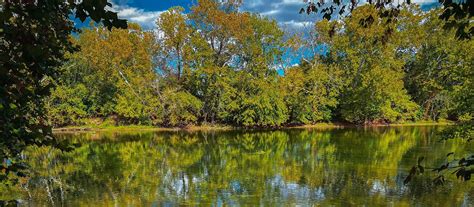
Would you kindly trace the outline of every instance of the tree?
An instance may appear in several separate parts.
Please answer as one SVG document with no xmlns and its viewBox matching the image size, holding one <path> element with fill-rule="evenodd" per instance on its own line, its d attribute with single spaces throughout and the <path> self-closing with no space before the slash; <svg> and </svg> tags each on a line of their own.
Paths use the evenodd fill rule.
<svg viewBox="0 0 474 207">
<path fill-rule="evenodd" d="M 161 65 L 163 72 L 173 72 L 166 68 L 176 68 L 176 71 L 173 73 L 179 81 L 183 71 L 183 66 L 185 54 L 184 53 L 184 48 L 189 41 L 191 31 L 191 27 L 187 26 L 185 15 L 183 14 L 184 8 L 180 7 L 172 7 L 165 12 L 161 14 L 157 21 L 157 25 L 160 31 L 159 38 L 161 42 L 160 46 L 161 46 L 160 50 L 163 60 L 168 62 Z"/>
<path fill-rule="evenodd" d="M 189 16 L 191 23 L 200 36 L 207 42 L 209 48 L 212 53 L 212 63 L 217 67 L 229 66 L 234 62 L 233 55 L 238 53 L 243 48 L 239 46 L 244 40 L 252 34 L 251 24 L 249 22 L 249 14 L 238 12 L 238 8 L 240 4 L 238 0 L 225 1 L 222 3 L 212 0 L 200 0 L 197 5 L 192 7 Z"/>
<path fill-rule="evenodd" d="M 323 121 L 332 121 L 334 112 L 339 103 L 338 98 L 342 89 L 343 82 L 342 81 L 341 71 L 338 67 L 334 67 L 330 65 L 326 65 L 318 63 L 319 59 L 315 59 L 316 64 L 303 63 L 301 66 L 297 66 L 286 70 L 285 76 L 282 80 L 283 88 L 285 91 L 285 101 L 287 104 L 289 111 L 289 121 L 294 124 L 314 124 Z"/>
<path fill-rule="evenodd" d="M 110 31 L 100 26 L 85 30 L 76 40 L 76 44 L 81 47 L 81 51 L 70 55 L 69 63 L 64 67 L 64 71 L 57 83 L 63 88 L 75 88 L 78 84 L 86 87 L 86 94 L 71 94 L 71 98 L 80 98 L 85 106 L 88 118 L 117 116 L 118 120 L 125 124 L 156 124 L 162 122 L 162 106 L 158 97 L 159 91 L 156 81 L 158 77 L 153 68 L 152 57 L 155 53 L 154 36 L 151 32 L 145 32 L 137 24 L 130 24 L 127 29 L 114 29 Z M 57 105 L 52 105 L 52 111 L 58 111 Z"/>
<path fill-rule="evenodd" d="M 210 65 L 208 66 L 203 66 L 196 69 L 192 72 L 188 82 L 186 84 L 186 88 L 193 94 L 203 102 L 202 112 L 201 116 L 204 123 L 221 123 L 234 124 L 231 112 L 236 110 L 238 108 L 239 104 L 236 98 L 238 96 L 237 89 L 234 87 L 237 83 L 236 72 L 229 67 L 219 67 Z"/>
<path fill-rule="evenodd" d="M 407 51 L 403 53 L 408 55 L 405 67 L 406 74 L 405 79 L 406 86 L 410 94 L 413 98 L 423 109 L 423 118 L 437 120 L 441 118 L 455 118 L 459 115 L 453 110 L 458 103 L 463 103 L 466 101 L 454 100 L 455 92 L 459 88 L 464 88 L 463 84 L 468 84 L 469 74 L 473 67 L 474 60 L 472 56 L 464 55 L 473 51 L 474 47 L 473 41 L 467 40 L 458 40 L 455 31 L 443 29 L 443 21 L 438 18 L 442 11 L 433 11 L 424 15 L 422 20 L 416 21 L 419 25 L 417 27 L 417 35 L 413 37 L 408 36 L 407 39 L 413 43 L 409 47 L 401 48 L 400 51 Z M 411 33 L 414 31 L 405 31 Z"/>
<path fill-rule="evenodd" d="M 204 122 L 213 122 L 217 120 L 222 122 L 248 126 L 277 126 L 283 124 L 287 119 L 285 106 L 281 94 L 278 90 L 278 79 L 273 67 L 281 56 L 282 39 L 283 33 L 275 22 L 253 14 L 238 12 L 239 1 L 230 1 L 222 3 L 210 0 L 202 0 L 192 8 L 189 17 L 189 26 L 193 28 L 189 44 L 185 51 L 188 57 L 185 65 L 191 71 L 192 77 L 183 87 L 204 101 L 203 116 Z"/>
<path fill-rule="evenodd" d="M 126 27 L 126 21 L 117 18 L 117 14 L 105 8 L 112 5 L 104 1 L 85 0 L 80 2 L 59 0 L 20 1 L 6 0 L 0 2 L 0 75 L 0 133 L 2 137 L 0 141 L 0 159 L 2 160 L 0 180 L 6 179 L 11 172 L 18 173 L 24 168 L 20 161 L 20 155 L 26 146 L 52 144 L 56 142 L 51 133 L 51 129 L 46 123 L 42 99 L 50 93 L 52 82 L 58 75 L 57 67 L 63 63 L 65 52 L 73 52 L 75 48 L 71 43 L 69 35 L 75 30 L 69 16 L 72 12 L 83 21 L 88 17 L 97 22 L 102 22 L 107 28 L 118 27 Z"/>
<path fill-rule="evenodd" d="M 456 37 L 462 39 L 471 39 L 474 34 L 474 28 L 471 24 L 474 13 L 474 3 L 469 0 L 465 1 L 449 0 L 439 0 L 443 7 L 443 11 L 439 17 L 441 19 L 445 21 L 445 28 L 449 29 L 454 28 L 456 29 Z M 322 15 L 323 13 L 323 18 L 329 20 L 334 17 L 339 18 L 343 18 L 351 14 L 353 10 L 357 7 L 360 1 L 352 0 L 348 1 L 334 0 L 328 1 L 320 0 L 316 3 L 312 0 L 303 0 L 307 3 L 306 7 L 300 9 L 299 14 L 305 13 L 309 15 L 312 13 L 318 13 L 319 10 Z M 396 18 L 400 10 L 403 6 L 412 4 L 411 0 L 398 1 L 396 7 L 393 0 L 366 0 L 365 2 L 378 8 L 390 12 L 384 13 L 378 13 L 383 17 Z"/>
<path fill-rule="evenodd" d="M 275 21 L 256 15 L 249 15 L 250 35 L 246 38 L 242 39 L 241 52 L 237 53 L 237 61 L 236 66 L 238 70 L 238 85 L 236 85 L 239 94 L 238 98 L 241 104 L 238 110 L 234 112 L 234 120 L 239 124 L 246 126 L 263 126 L 270 127 L 279 126 L 285 123 L 288 119 L 287 107 L 283 100 L 283 94 L 279 89 L 279 78 L 276 69 L 277 62 L 281 59 L 283 44 L 283 32 L 278 26 Z"/>
<path fill-rule="evenodd" d="M 84 97 L 87 97 L 88 90 L 84 84 L 78 84 L 72 87 L 62 86 L 56 87 L 51 94 L 51 95 L 46 101 L 45 107 L 47 112 L 48 120 L 50 121 L 50 125 L 55 126 L 78 125 L 82 124 L 81 120 L 87 116 L 87 108 L 85 104 Z"/>
<path fill-rule="evenodd" d="M 404 87 L 403 78 L 403 61 L 396 56 L 397 36 L 397 30 L 393 30 L 389 33 L 384 32 L 388 28 L 397 28 L 397 21 L 390 21 L 377 15 L 379 11 L 372 5 L 366 5 L 355 8 L 350 17 L 346 18 L 341 23 L 324 20 L 318 23 L 317 27 L 322 40 L 329 45 L 330 51 L 325 61 L 340 68 L 345 85 L 340 98 L 340 112 L 343 119 L 347 121 L 356 123 L 393 122 L 405 119 L 414 119 L 417 105 L 411 101 Z M 367 16 L 372 17 L 368 22 Z"/>
<path fill-rule="evenodd" d="M 186 66 L 191 71 L 189 80 L 185 83 L 184 87 L 194 95 L 203 101 L 202 116 L 202 121 L 213 123 L 219 122 L 224 123 L 234 124 L 232 112 L 236 110 L 239 104 L 236 98 L 238 94 L 235 87 L 237 83 L 236 62 L 236 56 L 244 38 L 250 36 L 250 26 L 248 22 L 248 15 L 239 13 L 237 9 L 239 3 L 235 1 L 231 1 L 220 3 L 210 0 L 202 0 L 196 5 L 192 7 L 192 11 L 189 15 L 189 27 L 192 27 L 192 31 L 190 41 L 186 48 Z"/>
<path fill-rule="evenodd" d="M 172 89 L 166 89 L 163 93 L 164 112 L 165 120 L 165 125 L 172 126 L 185 126 L 196 123 L 199 116 L 199 113 L 202 107 L 202 102 L 197 98 L 191 94 L 185 91 L 176 91 Z"/>
</svg>

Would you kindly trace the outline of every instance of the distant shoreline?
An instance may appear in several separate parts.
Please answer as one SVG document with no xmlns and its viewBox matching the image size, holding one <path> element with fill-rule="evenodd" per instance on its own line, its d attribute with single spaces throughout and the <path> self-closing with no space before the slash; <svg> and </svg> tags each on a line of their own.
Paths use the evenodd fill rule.
<svg viewBox="0 0 474 207">
<path fill-rule="evenodd" d="M 267 130 L 290 129 L 327 129 L 344 128 L 367 127 L 386 127 L 415 126 L 441 126 L 454 125 L 456 122 L 448 121 L 437 122 L 431 121 L 421 121 L 419 122 L 393 123 L 394 124 L 379 124 L 365 125 L 367 126 L 353 124 L 341 123 L 321 123 L 304 125 L 290 126 L 285 126 L 272 128 L 258 127 L 250 127 L 250 128 L 230 126 L 226 125 L 208 125 L 198 126 L 176 127 L 160 127 L 141 125 L 108 126 L 70 126 L 57 128 L 53 128 L 53 133 L 89 132 L 112 131 L 167 131 L 171 132 L 176 131 L 220 131 L 235 130 L 244 129 Z"/>
</svg>

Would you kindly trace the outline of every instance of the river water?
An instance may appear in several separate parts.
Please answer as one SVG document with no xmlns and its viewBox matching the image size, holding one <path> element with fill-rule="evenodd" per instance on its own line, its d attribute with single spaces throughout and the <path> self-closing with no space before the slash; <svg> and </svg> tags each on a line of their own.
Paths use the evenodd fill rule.
<svg viewBox="0 0 474 207">
<path fill-rule="evenodd" d="M 20 187 L 3 188 L 2 197 L 20 199 L 22 205 L 71 206 L 175 206 L 179 205 L 194 206 L 354 206 L 406 206 L 410 205 L 425 206 L 474 206 L 474 181 L 462 182 L 448 172 L 446 184 L 437 187 L 430 181 L 438 175 L 428 168 L 440 166 L 448 159 L 455 159 L 474 151 L 474 143 L 467 144 L 461 140 L 439 141 L 440 127 L 381 127 L 377 128 L 354 128 L 319 130 L 301 129 L 270 131 L 178 132 L 154 132 L 148 131 L 57 134 L 57 137 L 77 146 L 69 153 L 46 147 L 31 147 L 24 155 L 32 170 L 29 179 L 23 179 Z M 420 156 L 426 157 L 422 163 L 428 170 L 405 186 L 402 181 Z M 455 152 L 455 156 L 445 157 L 448 152 Z"/>
</svg>

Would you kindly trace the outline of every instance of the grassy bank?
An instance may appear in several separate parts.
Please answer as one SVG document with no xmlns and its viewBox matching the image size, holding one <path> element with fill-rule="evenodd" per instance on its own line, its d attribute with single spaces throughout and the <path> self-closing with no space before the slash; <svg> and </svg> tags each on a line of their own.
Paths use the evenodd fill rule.
<svg viewBox="0 0 474 207">
<path fill-rule="evenodd" d="M 179 127 L 160 127 L 141 125 L 110 126 L 92 125 L 85 126 L 70 126 L 58 128 L 53 128 L 53 131 L 57 133 L 68 132 L 77 132 L 100 131 L 167 131 L 212 131 L 231 130 L 242 129 L 241 127 L 237 127 L 225 125 L 206 125 Z M 403 126 L 437 126 L 454 125 L 456 122 L 448 121 L 441 121 L 437 122 L 433 121 L 420 121 L 416 122 L 410 122 L 387 124 L 380 124 L 364 126 L 357 125 L 353 124 L 341 123 L 321 123 L 305 125 L 291 126 L 285 126 L 276 129 L 332 129 L 337 128 L 360 127 L 372 127 Z M 265 128 L 251 128 L 254 129 L 267 129 Z"/>
<path fill-rule="evenodd" d="M 309 129 L 314 128 L 319 129 L 338 128 L 359 127 L 381 127 L 402 126 L 440 126 L 453 125 L 457 123 L 454 123 L 456 122 L 443 120 L 444 121 L 427 121 L 407 122 L 399 123 L 383 124 L 361 125 L 346 123 L 322 123 L 306 125 L 287 127 L 284 128 L 296 128 Z"/>
<path fill-rule="evenodd" d="M 433 121 L 425 121 L 409 122 L 399 123 L 395 123 L 388 125 L 383 125 L 386 126 L 441 126 L 454 125 L 457 123 L 453 121 L 444 120 L 442 121 L 437 121 L 439 122 Z"/>
<path fill-rule="evenodd" d="M 53 132 L 78 132 L 101 131 L 157 131 L 195 131 L 218 130 L 227 130 L 238 129 L 238 128 L 230 126 L 213 125 L 213 126 L 208 125 L 200 126 L 175 127 L 160 127 L 141 125 L 135 125 L 113 126 L 92 126 L 89 125 L 85 126 L 69 126 L 58 128 L 53 128 Z"/>
</svg>

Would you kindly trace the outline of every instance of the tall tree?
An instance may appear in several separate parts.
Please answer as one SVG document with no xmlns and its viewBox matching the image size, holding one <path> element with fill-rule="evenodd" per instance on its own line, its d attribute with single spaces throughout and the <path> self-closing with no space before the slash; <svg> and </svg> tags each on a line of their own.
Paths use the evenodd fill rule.
<svg viewBox="0 0 474 207">
<path fill-rule="evenodd" d="M 329 63 L 333 63 L 343 71 L 343 78 L 347 84 L 341 94 L 340 112 L 343 119 L 354 123 L 392 122 L 404 119 L 413 119 L 417 108 L 416 104 L 411 101 L 403 85 L 403 61 L 396 57 L 397 34 L 397 21 L 389 21 L 385 18 L 380 18 L 378 14 L 379 10 L 372 5 L 365 5 L 355 8 L 351 16 L 340 22 L 331 22 L 324 20 L 318 23 L 317 27 L 322 40 L 329 45 L 330 51 L 326 59 Z"/>
<path fill-rule="evenodd" d="M 283 99 L 283 93 L 279 89 L 279 78 L 276 71 L 278 62 L 281 58 L 283 49 L 283 32 L 274 21 L 258 15 L 249 15 L 249 25 L 251 26 L 250 35 L 242 41 L 241 52 L 237 53 L 238 84 L 236 86 L 239 94 L 238 99 L 241 104 L 238 110 L 234 112 L 234 119 L 238 124 L 250 126 L 279 126 L 285 123 L 288 119 L 287 107 Z"/>
<path fill-rule="evenodd" d="M 410 94 L 414 99 L 423 109 L 423 118 L 436 120 L 440 118 L 456 117 L 456 113 L 454 109 L 458 103 L 463 103 L 464 101 L 454 101 L 455 91 L 459 88 L 464 87 L 463 85 L 467 83 L 470 75 L 468 71 L 472 71 L 474 61 L 473 57 L 467 54 L 474 50 L 474 42 L 470 40 L 458 40 L 456 33 L 453 29 L 443 29 L 443 21 L 438 18 L 442 11 L 436 10 L 423 15 L 423 18 L 416 22 L 420 25 L 416 26 L 417 35 L 413 35 L 413 30 L 407 30 L 410 34 L 406 36 L 406 39 L 411 41 L 410 47 L 400 47 L 401 51 L 407 55 L 407 63 L 405 66 L 406 75 L 405 82 Z"/>
<path fill-rule="evenodd" d="M 333 114 L 335 113 L 335 110 L 339 103 L 338 99 L 343 85 L 342 75 L 340 68 L 319 63 L 320 59 L 315 59 L 316 64 L 308 63 L 305 62 L 299 66 L 293 67 L 286 70 L 284 79 L 282 77 L 282 86 L 285 93 L 285 101 L 287 104 L 289 110 L 290 122 L 293 124 L 314 124 L 323 121 L 330 121 L 334 120 Z"/>
<path fill-rule="evenodd" d="M 176 67 L 176 71 L 174 73 L 178 80 L 181 78 L 183 71 L 184 58 L 185 56 L 184 52 L 184 48 L 189 41 L 191 31 L 192 31 L 191 27 L 187 25 L 185 15 L 183 14 L 184 8 L 180 7 L 172 7 L 165 12 L 161 14 L 157 21 L 157 25 L 159 29 L 159 35 L 161 58 L 168 63 L 166 63 L 161 65 L 163 72 L 172 72 L 171 70 Z"/>
<path fill-rule="evenodd" d="M 208 43 L 212 53 L 213 65 L 220 67 L 231 65 L 234 60 L 232 55 L 239 52 L 242 48 L 237 45 L 251 35 L 251 27 L 249 15 L 248 13 L 242 13 L 238 11 L 239 5 L 238 1 L 224 1 L 223 3 L 213 0 L 199 0 L 198 4 L 192 7 L 189 16 L 192 25 L 204 40 Z"/>
<path fill-rule="evenodd" d="M 70 94 L 70 99 L 62 99 L 50 106 L 52 110 L 76 98 L 82 99 L 90 118 L 97 116 L 101 117 L 116 116 L 124 123 L 132 124 L 143 123 L 161 123 L 162 110 L 158 95 L 159 89 L 156 85 L 157 77 L 152 64 L 152 57 L 155 52 L 154 41 L 154 35 L 150 32 L 145 32 L 137 24 L 129 24 L 128 29 L 114 29 L 110 31 L 100 26 L 88 29 L 78 36 L 76 43 L 81 47 L 81 51 L 70 55 L 69 63 L 64 68 L 64 72 L 58 83 L 60 87 L 56 90 L 66 90 L 84 86 L 87 92 L 83 97 L 78 94 Z M 72 124 L 57 122 L 56 125 Z M 53 98 L 58 94 L 54 93 Z"/>
</svg>

